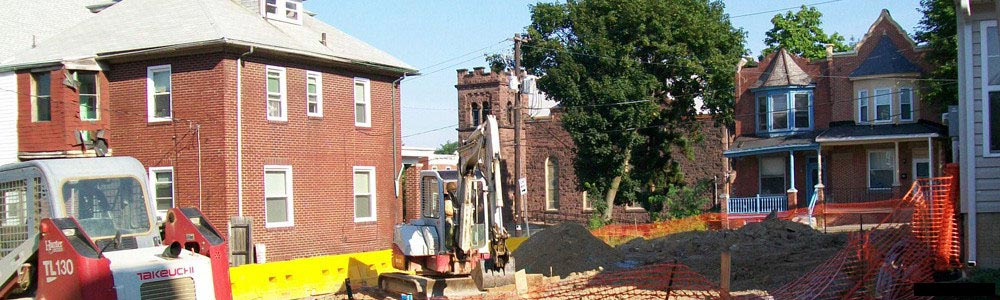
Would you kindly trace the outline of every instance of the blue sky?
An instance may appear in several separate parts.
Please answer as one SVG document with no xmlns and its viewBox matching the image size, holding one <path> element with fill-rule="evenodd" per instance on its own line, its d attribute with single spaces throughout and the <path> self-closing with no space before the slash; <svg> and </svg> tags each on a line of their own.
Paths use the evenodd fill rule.
<svg viewBox="0 0 1000 300">
<path fill-rule="evenodd" d="M 511 52 L 512 42 L 507 40 L 530 24 L 529 5 L 539 1 L 510 0 L 496 1 L 347 1 L 314 0 L 305 3 L 305 8 L 316 13 L 318 18 L 418 68 L 424 75 L 403 80 L 401 89 L 402 133 L 404 145 L 432 147 L 457 139 L 457 117 L 456 70 L 485 66 L 484 54 Z M 743 28 L 747 33 L 747 47 L 756 56 L 764 46 L 764 33 L 771 28 L 770 18 L 788 8 L 813 3 L 823 14 L 823 28 L 829 34 L 836 32 L 848 38 L 860 39 L 883 8 L 888 9 L 896 21 L 912 35 L 920 19 L 919 0 L 822 0 L 800 1 L 774 0 L 726 0 L 726 10 L 733 18 L 734 26 Z"/>
</svg>

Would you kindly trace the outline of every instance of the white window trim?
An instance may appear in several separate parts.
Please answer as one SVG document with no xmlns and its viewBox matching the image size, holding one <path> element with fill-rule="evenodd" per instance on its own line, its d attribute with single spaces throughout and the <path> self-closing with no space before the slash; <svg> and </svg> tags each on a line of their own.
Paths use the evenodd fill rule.
<svg viewBox="0 0 1000 300">
<path fill-rule="evenodd" d="M 581 195 L 582 201 L 581 206 L 582 210 L 586 212 L 593 211 L 593 209 L 591 201 L 589 198 L 588 192 L 585 190 L 581 192 Z"/>
<path fill-rule="evenodd" d="M 313 71 L 306 71 L 306 106 L 307 116 L 318 117 L 323 117 L 323 106 L 322 73 L 317 72 Z M 315 78 L 316 82 L 316 96 L 317 112 L 309 112 L 309 90 L 308 92 L 309 80 L 311 78 Z"/>
<path fill-rule="evenodd" d="M 909 86 L 900 86 L 898 94 L 899 95 L 899 99 L 898 103 L 899 107 L 899 119 L 902 121 L 912 121 L 915 119 L 916 107 L 915 109 L 914 89 Z M 904 111 L 902 107 L 903 102 L 902 101 L 903 97 L 902 97 L 904 89 L 908 91 L 908 95 L 910 100 L 910 118 L 905 119 L 902 117 Z"/>
<path fill-rule="evenodd" d="M 859 89 L 858 92 L 857 122 L 860 124 L 867 124 L 872 121 L 870 108 L 872 103 L 869 90 L 865 89 Z M 862 120 L 862 110 L 866 113 L 867 120 Z M 861 106 L 861 101 L 865 101 L 865 105 Z"/>
<path fill-rule="evenodd" d="M 302 25 L 304 10 L 302 1 L 298 0 L 275 0 L 276 4 L 276 12 L 272 14 L 266 12 L 266 0 L 260 0 L 260 11 L 263 16 L 269 19 L 279 21 L 300 25 Z M 296 2 L 298 6 L 298 12 L 297 10 L 298 19 L 292 19 L 287 17 L 287 12 L 286 3 L 288 2 Z"/>
<path fill-rule="evenodd" d="M 162 173 L 167 172 L 171 173 L 171 207 L 176 207 L 176 174 L 173 166 L 169 166 L 165 167 L 149 167 L 148 174 L 148 189 L 150 192 L 151 197 L 154 203 L 154 208 L 158 217 L 165 219 L 166 211 L 162 211 L 156 208 L 158 199 L 157 201 L 158 196 L 156 192 L 157 177 L 155 175 L 158 173 Z"/>
<path fill-rule="evenodd" d="M 172 72 L 171 65 L 163 65 L 151 66 L 147 68 L 147 110 L 148 122 L 152 123 L 156 122 L 173 121 L 173 102 L 172 98 L 173 94 L 172 82 Z M 164 117 L 155 117 L 155 85 L 153 79 L 153 72 L 165 71 L 170 72 L 171 77 L 170 82 L 170 90 L 169 94 L 170 98 L 170 116 Z"/>
<path fill-rule="evenodd" d="M 780 158 L 782 161 L 782 176 L 783 180 L 782 187 L 783 191 L 788 185 L 788 179 L 789 175 L 788 173 L 789 165 L 787 157 L 783 156 L 758 156 L 758 190 L 757 188 L 758 194 L 762 191 L 763 183 L 762 185 L 763 173 L 762 174 L 763 167 L 763 163 L 764 159 L 769 158 Z"/>
<path fill-rule="evenodd" d="M 372 122 L 371 115 L 372 110 L 371 97 L 371 84 L 369 79 L 356 77 L 353 82 L 351 92 L 354 93 L 354 85 L 357 85 L 359 83 L 363 84 L 365 94 L 364 99 L 361 99 L 365 105 L 366 110 L 365 112 L 366 118 L 366 122 L 357 122 L 356 117 L 357 111 L 357 103 L 363 103 L 358 101 L 358 99 L 353 99 L 354 108 L 353 110 L 356 115 L 352 115 L 355 121 L 355 126 L 360 127 L 371 127 Z M 353 95 L 352 98 L 356 98 Z"/>
<path fill-rule="evenodd" d="M 871 190 L 880 191 L 889 190 L 893 188 L 892 184 L 888 187 L 872 187 L 871 180 L 871 173 L 872 169 L 871 162 L 871 154 L 878 152 L 885 152 L 889 153 L 894 161 L 890 170 L 894 177 L 898 174 L 895 169 L 899 158 L 896 155 L 894 149 L 873 149 L 866 152 L 866 180 L 868 189 Z M 893 184 L 898 180 L 893 177 Z"/>
<path fill-rule="evenodd" d="M 895 115 L 894 113 L 893 104 L 894 103 L 893 90 L 891 87 L 885 87 L 883 88 L 877 88 L 873 89 L 872 97 L 870 98 L 874 100 L 870 102 L 874 114 L 870 114 L 869 117 L 871 123 L 879 124 L 892 123 Z M 878 101 L 879 91 L 888 91 L 887 95 L 889 98 L 888 102 L 889 112 L 889 118 L 885 120 L 878 120 Z"/>
<path fill-rule="evenodd" d="M 1000 152 L 993 152 L 990 148 L 990 137 L 991 133 L 990 128 L 991 121 L 990 114 L 990 109 L 989 92 L 1000 92 L 1000 85 L 989 85 L 988 42 L 987 27 L 998 27 L 998 31 L 1000 31 L 996 20 L 985 20 L 980 22 L 981 50 L 980 54 L 981 64 L 981 81 L 982 121 L 983 132 L 982 137 L 982 157 L 1000 157 Z"/>
<path fill-rule="evenodd" d="M 265 102 L 264 100 L 265 108 L 265 115 L 268 121 L 274 121 L 287 122 L 288 115 L 287 104 L 287 97 L 286 70 L 284 67 L 272 66 L 266 66 L 265 71 Z M 270 93 L 267 89 L 268 73 L 273 71 L 279 73 L 280 103 L 282 115 L 278 117 L 271 116 L 268 111 L 268 97 Z"/>
<path fill-rule="evenodd" d="M 98 72 L 91 72 L 94 76 L 95 91 L 94 95 L 95 103 L 94 102 L 95 110 L 95 118 L 83 118 L 83 111 L 79 109 L 80 117 L 81 121 L 99 121 L 101 117 L 101 107 L 100 102 L 101 100 L 100 77 Z M 78 110 L 80 107 L 79 102 L 81 94 L 83 93 L 79 93 L 79 88 L 77 91 L 77 104 Z M 73 77 L 79 82 L 79 71 L 73 73 Z"/>
<path fill-rule="evenodd" d="M 376 168 L 373 166 L 354 166 L 351 174 L 352 182 L 351 188 L 352 198 L 351 197 L 354 218 L 354 222 L 358 223 L 363 222 L 372 222 L 377 220 L 377 213 L 376 196 L 377 192 L 376 175 Z M 356 203 L 354 189 L 354 184 L 353 179 L 356 172 L 365 172 L 369 173 L 370 208 L 371 216 L 361 218 L 357 217 L 357 210 L 354 203 Z"/>
<path fill-rule="evenodd" d="M 294 227 L 294 215 L 293 194 L 294 196 L 293 175 L 292 166 L 288 165 L 264 165 L 264 171 L 261 178 L 263 184 L 266 180 L 266 171 L 282 171 L 286 173 L 286 188 L 288 188 L 287 195 L 287 221 L 283 222 L 267 222 L 267 195 L 265 188 L 262 188 L 263 193 L 262 198 L 264 206 L 264 213 L 263 217 L 265 222 L 265 228 L 269 228 Z"/>
</svg>

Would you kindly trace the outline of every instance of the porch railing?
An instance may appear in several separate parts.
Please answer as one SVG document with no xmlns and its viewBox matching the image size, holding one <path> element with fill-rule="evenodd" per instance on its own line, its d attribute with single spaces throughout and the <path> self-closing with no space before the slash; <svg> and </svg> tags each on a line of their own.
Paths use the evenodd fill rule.
<svg viewBox="0 0 1000 300">
<path fill-rule="evenodd" d="M 895 187 L 881 189 L 859 188 L 833 188 L 827 187 L 824 194 L 826 203 L 859 203 L 901 199 L 907 192 L 909 188 Z"/>
<path fill-rule="evenodd" d="M 772 210 L 783 211 L 787 210 L 787 205 L 788 203 L 786 195 L 758 195 L 751 197 L 729 198 L 727 208 L 727 212 L 731 214 L 753 214 L 770 213 Z"/>
</svg>

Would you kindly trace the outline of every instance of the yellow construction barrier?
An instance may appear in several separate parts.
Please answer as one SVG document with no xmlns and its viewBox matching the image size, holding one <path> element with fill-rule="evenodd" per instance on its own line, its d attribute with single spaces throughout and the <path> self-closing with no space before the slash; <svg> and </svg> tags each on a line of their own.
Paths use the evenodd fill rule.
<svg viewBox="0 0 1000 300">
<path fill-rule="evenodd" d="M 379 274 L 386 272 L 399 272 L 391 264 L 391 250 L 377 251 L 307 258 L 261 264 L 251 264 L 230 268 L 230 277 L 234 299 L 296 299 L 344 291 L 344 280 L 350 278 L 353 286 L 376 286 Z"/>
</svg>

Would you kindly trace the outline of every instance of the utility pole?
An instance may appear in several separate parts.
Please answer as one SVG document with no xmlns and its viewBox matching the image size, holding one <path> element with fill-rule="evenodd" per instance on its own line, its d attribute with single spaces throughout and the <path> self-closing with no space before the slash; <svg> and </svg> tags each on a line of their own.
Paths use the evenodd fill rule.
<svg viewBox="0 0 1000 300">
<path fill-rule="evenodd" d="M 526 202 L 520 191 L 521 187 L 519 186 L 523 175 L 521 171 L 522 161 L 521 139 L 522 115 L 522 96 L 523 78 L 521 68 L 521 60 L 522 56 L 521 49 L 521 45 L 526 39 L 519 34 L 515 34 L 513 39 L 514 43 L 514 70 L 518 85 L 514 106 L 516 110 L 514 114 L 514 135 L 515 165 L 514 169 L 515 177 L 515 200 L 520 211 L 519 213 L 515 212 L 516 217 L 518 214 L 520 219 L 514 222 L 521 221 L 524 227 L 524 232 L 521 232 L 521 226 L 516 226 L 515 234 L 519 236 L 528 236 L 530 232 L 528 225 Z"/>
</svg>

